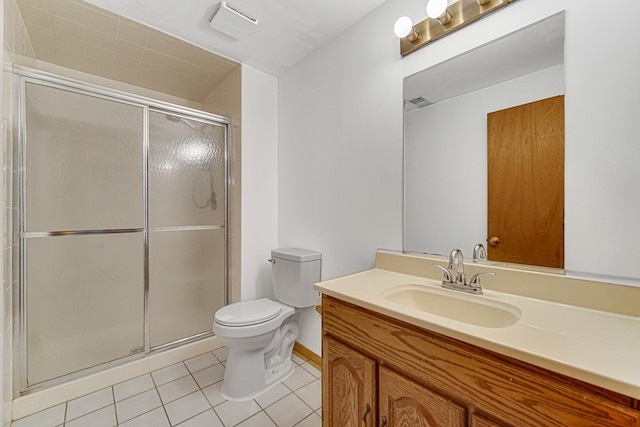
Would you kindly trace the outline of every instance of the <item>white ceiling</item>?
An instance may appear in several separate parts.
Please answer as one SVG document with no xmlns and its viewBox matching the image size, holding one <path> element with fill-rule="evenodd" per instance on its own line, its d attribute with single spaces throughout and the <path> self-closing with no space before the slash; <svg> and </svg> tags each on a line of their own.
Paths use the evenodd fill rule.
<svg viewBox="0 0 640 427">
<path fill-rule="evenodd" d="M 276 76 L 302 59 L 309 53 L 348 28 L 386 0 L 228 0 L 230 5 L 260 20 L 257 29 L 244 40 L 236 40 L 210 27 L 208 23 L 220 5 L 220 0 L 86 0 L 97 6 L 171 34 L 208 50 Z"/>
</svg>

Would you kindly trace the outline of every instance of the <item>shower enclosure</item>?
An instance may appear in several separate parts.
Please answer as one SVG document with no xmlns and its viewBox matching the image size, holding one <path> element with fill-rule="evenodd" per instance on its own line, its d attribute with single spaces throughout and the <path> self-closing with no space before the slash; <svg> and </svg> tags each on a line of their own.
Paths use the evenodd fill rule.
<svg viewBox="0 0 640 427">
<path fill-rule="evenodd" d="M 23 69 L 15 80 L 20 89 L 18 154 L 19 184 L 15 192 L 19 223 L 20 262 L 18 358 L 22 393 L 57 383 L 211 334 L 214 311 L 227 303 L 228 286 L 227 199 L 227 166 L 228 120 L 205 113 Z"/>
</svg>

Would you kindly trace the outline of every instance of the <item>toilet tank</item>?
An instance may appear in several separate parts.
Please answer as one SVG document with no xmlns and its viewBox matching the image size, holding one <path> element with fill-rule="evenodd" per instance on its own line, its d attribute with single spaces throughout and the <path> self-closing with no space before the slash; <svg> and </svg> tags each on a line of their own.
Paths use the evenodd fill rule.
<svg viewBox="0 0 640 427">
<path fill-rule="evenodd" d="M 319 293 L 312 288 L 315 283 L 320 281 L 321 261 L 321 253 L 307 250 L 292 248 L 280 248 L 271 251 L 272 267 L 272 279 L 275 298 L 279 301 L 290 306 L 300 308 L 312 306 L 316 304 Z"/>
</svg>

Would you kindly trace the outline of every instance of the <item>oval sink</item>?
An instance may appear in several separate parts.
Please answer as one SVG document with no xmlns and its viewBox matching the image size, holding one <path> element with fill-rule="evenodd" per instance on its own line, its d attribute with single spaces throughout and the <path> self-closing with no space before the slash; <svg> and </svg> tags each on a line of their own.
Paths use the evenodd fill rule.
<svg viewBox="0 0 640 427">
<path fill-rule="evenodd" d="M 447 318 L 479 326 L 491 328 L 498 328 L 510 326 L 517 322 L 521 315 L 521 310 L 512 305 L 478 296 L 469 295 L 455 291 L 428 287 L 424 285 L 399 285 L 381 292 L 381 296 L 390 301 L 404 306 Z"/>
</svg>

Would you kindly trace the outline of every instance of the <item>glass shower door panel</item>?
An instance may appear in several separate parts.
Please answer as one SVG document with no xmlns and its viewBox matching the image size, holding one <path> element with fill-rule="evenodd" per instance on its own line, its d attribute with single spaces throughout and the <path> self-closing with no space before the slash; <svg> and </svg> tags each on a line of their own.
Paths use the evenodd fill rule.
<svg viewBox="0 0 640 427">
<path fill-rule="evenodd" d="M 144 224 L 143 193 L 143 108 L 141 107 L 33 83 L 27 83 L 25 108 L 26 120 L 25 167 L 26 194 L 25 201 L 25 231 L 96 230 L 142 228 Z"/>
<path fill-rule="evenodd" d="M 31 238 L 26 240 L 25 276 L 27 283 L 27 382 L 32 385 L 127 356 L 144 350 L 144 232 L 139 233 Z"/>
<path fill-rule="evenodd" d="M 225 149 L 226 127 L 187 118 L 163 112 L 150 111 L 149 124 L 149 224 L 150 228 L 189 226 L 223 225 L 225 221 Z"/>
<path fill-rule="evenodd" d="M 150 317 L 150 346 L 155 347 L 184 338 L 211 331 L 215 311 L 225 304 L 225 232 L 221 229 L 213 230 L 195 230 L 151 231 L 149 238 Z"/>
</svg>

